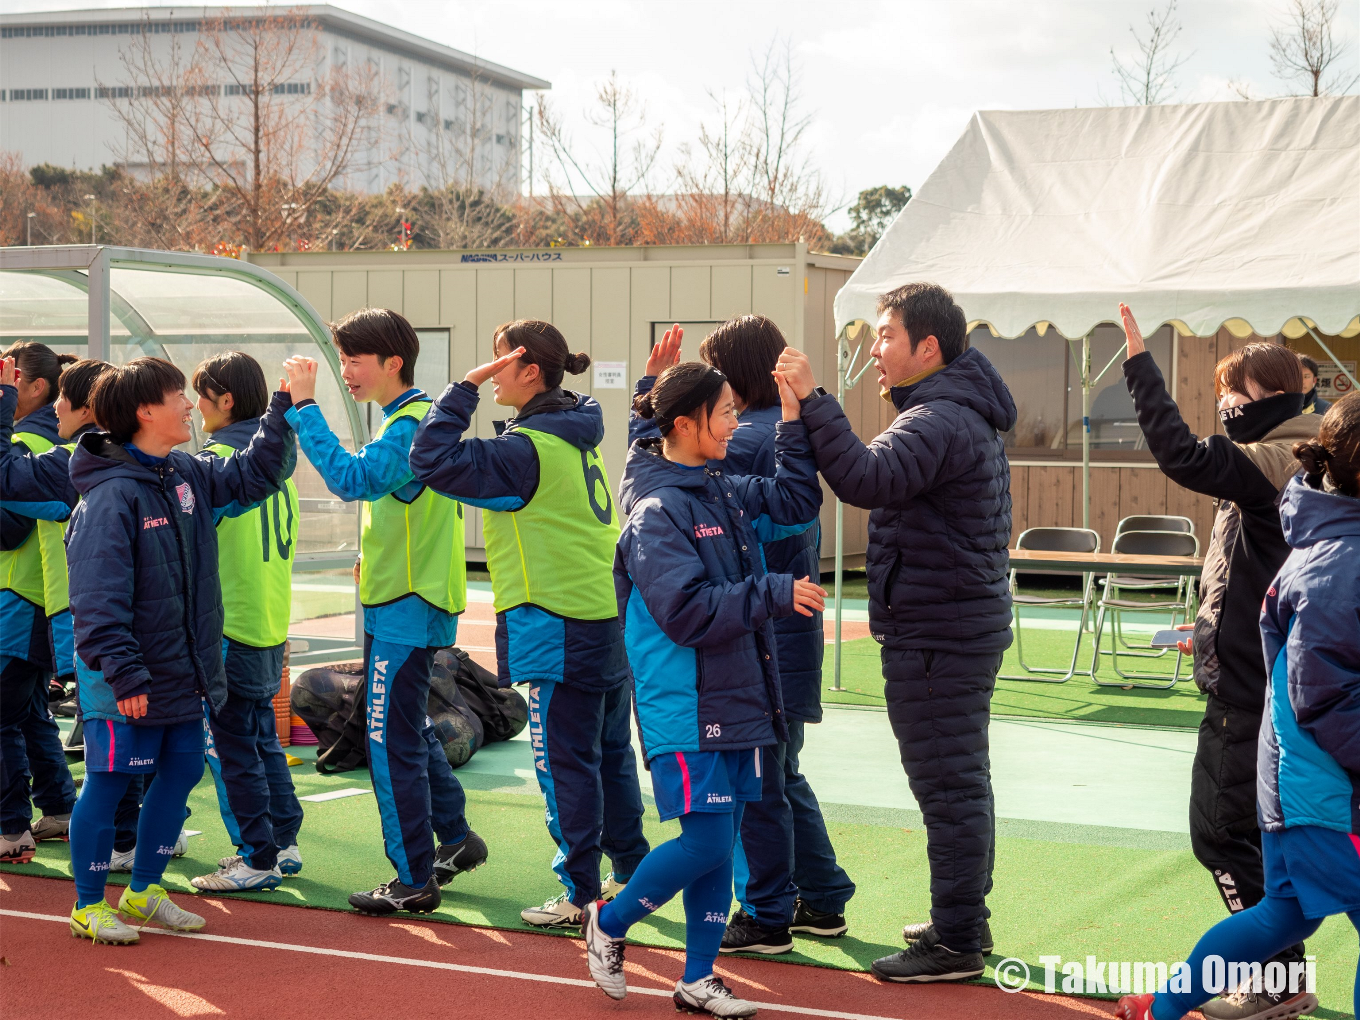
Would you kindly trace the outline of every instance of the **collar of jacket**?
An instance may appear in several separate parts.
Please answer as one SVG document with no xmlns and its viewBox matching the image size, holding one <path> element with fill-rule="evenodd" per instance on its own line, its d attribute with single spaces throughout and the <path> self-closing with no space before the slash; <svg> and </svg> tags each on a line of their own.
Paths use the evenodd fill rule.
<svg viewBox="0 0 1360 1020">
<path fill-rule="evenodd" d="M 575 408 L 579 402 L 579 395 L 572 391 L 566 391 L 559 386 L 537 394 L 528 401 L 516 416 L 506 422 L 507 428 L 533 415 Z"/>
<path fill-rule="evenodd" d="M 417 387 L 412 387 L 404 392 L 392 402 L 382 407 L 381 411 L 384 418 L 390 417 L 396 411 L 413 401 L 430 399 L 424 391 Z"/>
<path fill-rule="evenodd" d="M 40 436 L 57 445 L 63 442 L 60 436 L 58 420 L 53 405 L 47 404 L 35 410 L 20 420 L 14 423 L 13 430 L 16 433 L 24 432 Z"/>
<path fill-rule="evenodd" d="M 260 418 L 250 418 L 229 424 L 209 436 L 205 448 L 216 445 L 227 446 L 238 451 L 245 450 L 260 426 Z"/>
<path fill-rule="evenodd" d="M 948 365 L 941 363 L 940 365 L 927 369 L 910 377 L 887 389 L 881 389 L 880 394 L 881 398 L 893 403 L 893 390 L 905 389 L 923 381 L 930 376 L 945 369 Z"/>
</svg>

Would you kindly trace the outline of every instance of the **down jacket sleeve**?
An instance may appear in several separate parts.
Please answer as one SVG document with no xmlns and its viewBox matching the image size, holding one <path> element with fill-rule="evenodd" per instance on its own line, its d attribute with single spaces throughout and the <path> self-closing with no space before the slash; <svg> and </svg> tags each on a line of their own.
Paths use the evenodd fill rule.
<svg viewBox="0 0 1360 1020">
<path fill-rule="evenodd" d="M 855 434 L 839 403 L 830 395 L 818 395 L 802 402 L 802 417 L 822 476 L 841 501 L 867 510 L 903 503 L 936 485 L 944 471 L 957 428 L 942 411 L 929 405 L 920 405 L 899 416 L 886 431 L 866 445 Z"/>
<path fill-rule="evenodd" d="M 527 436 L 512 432 L 490 439 L 464 438 L 479 401 L 478 391 L 469 384 L 460 382 L 447 387 L 417 427 L 410 453 L 410 466 L 417 479 L 437 492 L 467 504 L 495 511 L 515 511 L 521 509 L 532 499 L 540 481 L 537 449 Z"/>
<path fill-rule="evenodd" d="M 92 669 L 102 671 L 117 700 L 151 692 L 151 678 L 132 630 L 135 583 L 135 565 L 129 551 L 136 546 L 139 521 L 134 507 L 122 498 L 102 498 L 82 504 L 68 533 L 67 553 L 70 564 L 70 604 L 76 627 L 76 640 L 82 660 Z"/>
<path fill-rule="evenodd" d="M 58 446 L 42 454 L 33 454 L 27 447 L 13 442 L 14 414 L 17 407 L 17 389 L 4 385 L 0 390 L 0 489 L 7 509 L 32 517 L 57 520 L 64 519 L 76 504 L 78 496 L 70 480 L 68 468 L 70 453 L 64 446 Z M 55 503 L 65 504 L 65 513 L 59 508 Z"/>
<path fill-rule="evenodd" d="M 625 527 L 629 534 L 620 545 L 622 565 L 662 632 L 678 645 L 695 648 L 724 644 L 759 629 L 767 620 L 792 614 L 792 577 L 776 573 L 734 582 L 710 579 L 692 537 L 692 523 L 677 521 L 659 499 L 647 499 L 632 510 Z"/>
<path fill-rule="evenodd" d="M 203 451 L 193 456 L 198 482 L 205 487 L 212 509 L 228 508 L 233 503 L 248 507 L 265 499 L 278 489 L 291 474 L 296 461 L 296 441 L 284 415 L 293 404 L 288 393 L 281 391 L 274 394 L 267 411 L 246 448 L 225 459 L 210 451 Z"/>
</svg>

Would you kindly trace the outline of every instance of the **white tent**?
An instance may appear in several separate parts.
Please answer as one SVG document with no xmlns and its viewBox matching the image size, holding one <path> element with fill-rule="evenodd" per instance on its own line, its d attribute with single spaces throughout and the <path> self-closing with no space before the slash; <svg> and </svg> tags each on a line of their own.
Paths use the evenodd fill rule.
<svg viewBox="0 0 1360 1020">
<path fill-rule="evenodd" d="M 929 280 L 950 289 L 972 325 L 985 324 L 999 337 L 1013 337 L 1052 325 L 1068 340 L 1081 340 L 1078 366 L 1087 423 L 1091 385 L 1105 372 L 1092 373 L 1089 339 L 1096 324 L 1118 321 L 1118 302 L 1128 301 L 1146 334 L 1169 322 L 1183 335 L 1209 336 L 1225 325 L 1235 336 L 1310 335 L 1330 354 L 1321 333 L 1348 336 L 1360 333 L 1360 96 L 1162 106 L 979 113 L 835 298 L 835 322 L 841 337 L 839 395 L 856 380 L 847 336 L 874 322 L 877 297 L 903 283 Z M 840 634 L 841 513 L 838 505 L 835 676 L 839 688 Z M 1084 520 L 1089 523 L 1089 423 L 1083 433 Z"/>
<path fill-rule="evenodd" d="M 841 291 L 834 302 L 837 331 L 857 319 L 873 323 L 876 297 L 903 282 L 929 280 L 950 288 L 972 322 L 988 324 L 1000 337 L 1017 337 L 1036 324 L 1050 322 L 1067 338 L 1083 337 L 1098 323 L 1116 321 L 1119 301 L 1129 301 L 1146 333 L 1170 322 L 1183 334 L 1210 335 L 1226 324 L 1240 335 L 1303 334 L 1302 317 L 1326 334 L 1352 335 L 1360 329 L 1360 96 L 1184 105 L 979 113 Z"/>
</svg>

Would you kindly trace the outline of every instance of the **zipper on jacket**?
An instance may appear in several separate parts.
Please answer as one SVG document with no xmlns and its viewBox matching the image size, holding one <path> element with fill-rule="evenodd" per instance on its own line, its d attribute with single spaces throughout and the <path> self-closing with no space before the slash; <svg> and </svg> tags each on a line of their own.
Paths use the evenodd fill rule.
<svg viewBox="0 0 1360 1020">
<path fill-rule="evenodd" d="M 190 608 L 190 569 L 179 519 L 183 514 L 170 499 L 166 485 L 165 467 L 161 466 L 156 469 L 159 477 L 161 492 L 170 510 L 171 519 L 176 521 L 175 534 L 183 575 L 182 599 L 185 631 L 191 662 L 194 669 L 195 691 L 201 698 L 208 695 L 196 649 L 196 638 Z M 184 485 L 190 484 L 186 478 Z"/>
</svg>

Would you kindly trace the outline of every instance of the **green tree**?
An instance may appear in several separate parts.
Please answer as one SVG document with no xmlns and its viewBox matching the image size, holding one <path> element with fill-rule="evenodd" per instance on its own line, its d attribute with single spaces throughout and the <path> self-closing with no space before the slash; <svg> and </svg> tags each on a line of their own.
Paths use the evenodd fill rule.
<svg viewBox="0 0 1360 1020">
<path fill-rule="evenodd" d="M 848 210 L 852 226 L 851 230 L 836 237 L 829 250 L 834 254 L 865 255 L 876 244 L 891 222 L 913 196 L 909 186 L 896 187 L 882 185 L 860 191 L 856 203 Z"/>
</svg>

